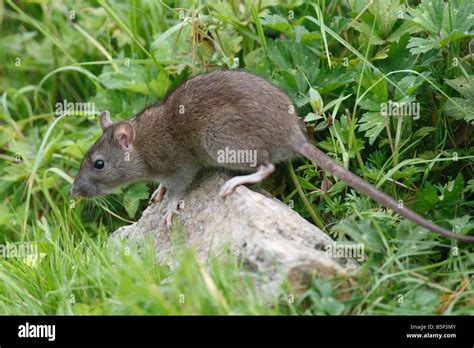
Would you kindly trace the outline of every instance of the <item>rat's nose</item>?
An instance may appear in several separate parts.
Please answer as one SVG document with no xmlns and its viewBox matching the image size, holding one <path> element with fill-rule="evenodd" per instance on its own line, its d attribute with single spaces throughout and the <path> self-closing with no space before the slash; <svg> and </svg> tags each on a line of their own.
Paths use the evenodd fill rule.
<svg viewBox="0 0 474 348">
<path fill-rule="evenodd" d="M 72 187 L 70 193 L 72 193 L 70 194 L 74 196 L 78 196 L 82 195 L 80 193 L 80 189 L 79 184 L 78 186 L 76 182 L 75 181 Z"/>
</svg>

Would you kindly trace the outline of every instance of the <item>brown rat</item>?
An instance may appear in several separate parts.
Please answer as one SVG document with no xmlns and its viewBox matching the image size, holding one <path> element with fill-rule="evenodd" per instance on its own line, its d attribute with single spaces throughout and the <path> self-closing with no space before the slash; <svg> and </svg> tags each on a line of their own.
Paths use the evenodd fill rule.
<svg viewBox="0 0 474 348">
<path fill-rule="evenodd" d="M 302 155 L 364 194 L 410 220 L 441 235 L 466 242 L 474 242 L 474 237 L 459 235 L 434 224 L 407 208 L 401 206 L 392 198 L 344 168 L 307 141 L 295 109 L 289 97 L 275 86 L 262 78 L 243 71 L 218 71 L 193 77 L 181 85 L 162 102 L 147 108 L 130 120 L 113 124 L 108 114 L 102 114 L 100 118 L 103 135 L 92 147 L 83 160 L 72 189 L 73 194 L 90 197 L 106 194 L 118 186 L 139 181 L 152 181 L 161 183 L 151 198 L 159 202 L 167 193 L 169 204 L 163 222 L 169 225 L 178 203 L 199 170 L 205 167 L 220 167 L 232 170 L 251 172 L 247 175 L 237 176 L 227 181 L 220 190 L 220 195 L 224 197 L 232 193 L 237 185 L 260 182 L 274 171 L 274 164 Z"/>
</svg>

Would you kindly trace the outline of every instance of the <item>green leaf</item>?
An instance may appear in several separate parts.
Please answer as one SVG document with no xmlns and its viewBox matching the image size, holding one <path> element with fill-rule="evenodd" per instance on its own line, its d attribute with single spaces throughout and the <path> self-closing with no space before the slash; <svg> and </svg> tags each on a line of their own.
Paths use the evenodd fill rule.
<svg viewBox="0 0 474 348">
<path fill-rule="evenodd" d="M 395 24 L 401 13 L 401 6 L 399 0 L 381 0 L 373 2 L 372 6 L 369 6 L 369 12 L 373 14 L 376 20 L 376 24 L 377 30 L 381 37 L 385 38 L 391 33 L 392 29 Z"/>
<path fill-rule="evenodd" d="M 261 23 L 263 26 L 271 28 L 284 33 L 290 36 L 293 32 L 292 28 L 287 19 L 279 15 L 278 15 L 267 14 L 260 18 Z"/>
<path fill-rule="evenodd" d="M 306 122 L 312 122 L 319 119 L 322 119 L 323 117 L 322 115 L 316 114 L 312 112 L 311 112 L 307 114 L 304 120 Z"/>
<path fill-rule="evenodd" d="M 381 132 L 385 129 L 385 125 L 384 118 L 379 112 L 368 112 L 363 114 L 359 121 L 359 130 L 364 132 L 365 136 L 369 139 L 369 143 L 372 145 Z"/>
<path fill-rule="evenodd" d="M 268 45 L 268 57 L 279 69 L 284 70 L 294 68 L 292 60 L 291 54 L 287 48 L 286 43 L 280 40 L 272 41 L 274 40 L 269 40 Z"/>
<path fill-rule="evenodd" d="M 470 99 L 474 99 L 474 75 L 469 75 L 469 79 L 463 76 L 450 80 L 449 79 L 445 80 L 446 83 L 458 92 L 464 97 Z"/>
<path fill-rule="evenodd" d="M 149 196 L 149 191 L 147 186 L 143 183 L 139 183 L 134 185 L 129 188 L 124 196 L 123 201 L 124 206 L 130 218 L 134 218 L 136 213 L 138 209 L 140 200 L 147 199 Z"/>
<path fill-rule="evenodd" d="M 470 75 L 469 78 L 463 76 L 455 79 L 449 80 L 444 80 L 447 84 L 458 92 L 464 98 L 459 98 L 455 97 L 447 101 L 445 108 L 446 114 L 456 119 L 462 119 L 467 122 L 474 123 L 474 75 Z"/>
<path fill-rule="evenodd" d="M 419 190 L 416 196 L 416 202 L 415 209 L 419 214 L 424 214 L 431 210 L 439 201 L 436 187 L 430 184 L 431 183 L 427 183 L 424 187 Z"/>
<path fill-rule="evenodd" d="M 402 78 L 398 83 L 399 89 L 395 90 L 394 100 L 399 101 L 405 98 L 405 95 L 413 95 L 416 90 L 423 84 L 424 80 L 422 77 L 427 77 L 429 73 L 424 71 L 421 76 L 417 75 L 409 75 Z M 407 102 L 411 102 L 413 100 L 404 100 Z M 405 92 L 403 95 L 401 91 Z"/>
<path fill-rule="evenodd" d="M 399 70 L 412 69 L 414 65 L 416 57 L 412 55 L 407 54 L 407 45 L 410 38 L 410 34 L 405 34 L 400 38 L 398 42 L 394 42 L 390 44 L 389 49 L 389 57 L 380 64 L 382 69 L 386 74 L 395 70 Z"/>
<path fill-rule="evenodd" d="M 244 61 L 246 68 L 250 71 L 263 76 L 270 78 L 272 74 L 272 65 L 269 59 L 266 55 L 263 48 L 260 47 L 250 52 L 244 56 Z"/>
<path fill-rule="evenodd" d="M 448 221 L 453 228 L 453 229 L 456 233 L 460 233 L 464 235 L 468 234 L 469 232 L 470 231 L 474 229 L 474 222 L 470 222 L 471 218 L 471 216 L 469 215 L 465 215 L 461 217 L 448 220 Z"/>
<path fill-rule="evenodd" d="M 283 70 L 278 73 L 274 75 L 274 81 L 278 86 L 291 95 L 296 96 L 301 86 L 301 81 L 297 80 L 298 75 L 297 71 L 293 69 Z M 304 85 L 304 80 L 303 83 Z"/>
<path fill-rule="evenodd" d="M 466 187 L 466 191 L 470 192 L 474 192 L 474 179 L 470 179 L 472 180 L 469 180 Z"/>
<path fill-rule="evenodd" d="M 150 89 L 147 84 L 148 78 L 145 67 L 136 65 L 131 65 L 129 66 L 120 67 L 119 71 L 113 70 L 111 66 L 105 66 L 101 75 L 99 76 L 102 83 L 106 88 L 111 89 L 128 90 L 148 95 L 150 94 Z"/>
<path fill-rule="evenodd" d="M 160 73 L 157 78 L 150 81 L 149 85 L 150 87 L 158 97 L 162 97 L 166 94 L 171 83 L 167 76 L 163 73 Z"/>
<path fill-rule="evenodd" d="M 422 38 L 412 37 L 409 44 L 410 52 L 413 54 L 425 53 L 433 49 L 446 46 L 448 43 L 474 34 L 471 30 L 474 24 L 474 22 L 471 17 L 474 11 L 474 2 L 470 1 L 451 1 L 445 2 L 442 0 L 422 0 L 418 7 L 409 9 L 408 11 L 409 17 L 407 19 L 430 34 L 428 38 Z"/>
<path fill-rule="evenodd" d="M 414 23 L 432 34 L 437 34 L 441 31 L 445 10 L 445 4 L 443 0 L 422 0 L 417 8 L 409 9 L 408 12 L 411 17 L 409 19 Z"/>
<path fill-rule="evenodd" d="M 414 55 L 427 52 L 431 50 L 440 46 L 438 42 L 430 38 L 427 39 L 415 37 L 411 37 L 409 42 L 407 46 L 410 50 L 410 53 Z"/>
<path fill-rule="evenodd" d="M 358 31 L 363 35 L 364 39 L 368 41 L 370 37 L 370 44 L 375 45 L 380 45 L 384 44 L 384 41 L 375 30 L 372 30 L 372 26 L 362 21 L 356 21 L 351 24 L 351 27 Z"/>
<path fill-rule="evenodd" d="M 310 87 L 309 92 L 309 96 L 310 104 L 314 112 L 318 115 L 320 115 L 322 110 L 324 106 L 323 100 L 322 100 L 321 96 L 316 89 Z"/>
<path fill-rule="evenodd" d="M 467 122 L 474 124 L 474 104 L 472 99 L 468 100 L 469 99 L 456 98 L 452 98 L 446 103 L 445 110 L 448 115 L 456 119 L 462 119 Z"/>
<path fill-rule="evenodd" d="M 140 94 L 131 95 L 134 97 L 130 97 L 130 92 L 126 92 L 121 90 L 104 90 L 99 91 L 90 101 L 96 104 L 96 110 L 106 110 L 110 112 L 111 116 L 114 121 L 130 117 L 144 108 L 147 104 L 147 96 Z"/>
<path fill-rule="evenodd" d="M 464 180 L 462 176 L 458 175 L 455 179 L 450 181 L 445 185 L 439 188 L 441 195 L 439 198 L 440 200 L 440 206 L 443 206 L 449 209 L 453 209 L 455 204 L 460 204 L 462 201 L 462 195 L 464 188 Z"/>
<path fill-rule="evenodd" d="M 441 35 L 441 37 L 445 38 L 457 34 L 462 34 L 466 36 L 471 36 L 474 34 L 472 31 L 474 24 L 473 16 L 474 12 L 474 2 L 470 0 L 460 0 L 456 1 L 450 1 L 450 6 L 446 6 L 445 10 L 445 14 L 443 20 L 443 25 Z"/>
<path fill-rule="evenodd" d="M 403 17 L 403 11 L 399 0 L 379 0 L 372 2 L 368 8 L 368 12 L 361 16 L 359 20 L 351 23 L 351 27 L 360 32 L 364 41 L 373 45 L 381 45 L 386 43 L 386 41 L 397 41 L 404 33 L 413 31 L 413 25 L 401 25 L 394 32 L 393 30 L 396 25 L 397 21 Z M 381 53 L 378 59 L 380 59 Z"/>
<path fill-rule="evenodd" d="M 378 233 L 372 224 L 371 220 L 364 219 L 357 221 L 347 219 L 341 222 L 332 228 L 332 230 L 340 234 L 346 234 L 351 237 L 353 241 L 363 244 L 367 250 L 370 250 L 376 252 L 381 252 L 384 250 L 384 246 L 382 242 Z"/>
<path fill-rule="evenodd" d="M 321 70 L 317 72 L 316 76 L 310 81 L 313 86 L 317 87 L 321 94 L 327 93 L 332 91 L 340 87 L 348 84 L 354 81 L 354 70 L 349 70 L 343 66 L 339 65 L 334 69 L 331 70 L 327 68 Z"/>
<path fill-rule="evenodd" d="M 412 34 L 417 32 L 421 30 L 418 28 L 412 23 L 408 21 L 405 21 L 394 31 L 388 36 L 387 41 L 390 42 L 397 42 L 406 34 Z"/>
<path fill-rule="evenodd" d="M 325 297 L 321 298 L 321 304 L 326 313 L 330 315 L 341 315 L 345 309 L 345 305 L 339 301 L 332 297 Z"/>
</svg>

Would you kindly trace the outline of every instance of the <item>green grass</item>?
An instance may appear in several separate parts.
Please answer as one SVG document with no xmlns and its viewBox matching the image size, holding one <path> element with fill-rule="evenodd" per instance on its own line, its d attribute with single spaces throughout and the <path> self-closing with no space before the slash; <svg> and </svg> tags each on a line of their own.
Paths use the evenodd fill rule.
<svg viewBox="0 0 474 348">
<path fill-rule="evenodd" d="M 426 217 L 458 233 L 469 234 L 474 228 L 474 198 L 472 124 L 474 120 L 474 65 L 468 49 L 474 26 L 467 16 L 474 11 L 472 1 L 414 1 L 385 0 L 377 1 L 293 1 L 281 3 L 266 1 L 223 2 L 187 1 L 156 2 L 68 1 L 57 2 L 1 2 L 0 15 L 1 98 L 0 103 L 0 243 L 35 242 L 44 256 L 39 262 L 17 258 L 0 259 L 0 314 L 472 314 L 474 310 L 474 247 L 456 243 L 413 225 L 318 170 L 303 159 L 281 167 L 263 186 L 309 221 L 324 229 L 336 240 L 363 243 L 367 254 L 359 275 L 349 280 L 350 287 L 343 287 L 344 279 L 318 280 L 303 295 L 284 285 L 279 296 L 269 301 L 251 285 L 251 274 L 232 257 L 222 259 L 211 256 L 207 266 L 198 262 L 193 251 L 177 249 L 180 264 L 172 270 L 156 260 L 151 242 L 138 249 L 123 242 L 107 240 L 112 231 L 139 218 L 153 188 L 139 183 L 96 201 L 76 200 L 68 194 L 83 155 L 101 132 L 96 116 L 101 110 L 109 110 L 114 120 L 129 118 L 186 79 L 201 72 L 238 67 L 259 74 L 278 85 L 292 97 L 306 123 L 310 139 L 345 166 Z M 418 117 L 381 116 L 380 109 L 388 100 L 416 103 L 421 107 Z M 97 114 L 56 116 L 56 103 L 65 101 L 95 103 Z"/>
<path fill-rule="evenodd" d="M 39 236 L 41 248 L 46 255 L 41 262 L 31 264 L 19 259 L 10 259 L 2 264 L 2 287 L 0 291 L 0 309 L 3 314 L 113 314 L 117 315 L 132 314 L 140 315 L 153 314 L 185 314 L 276 313 L 260 301 L 249 281 L 245 281 L 246 276 L 232 260 L 221 262 L 211 260 L 212 279 L 204 268 L 196 259 L 192 251 L 181 252 L 182 265 L 173 271 L 157 263 L 152 241 L 139 249 L 119 241 L 105 242 L 107 235 L 92 239 L 86 236 L 80 240 L 74 240 L 73 233 Z"/>
</svg>

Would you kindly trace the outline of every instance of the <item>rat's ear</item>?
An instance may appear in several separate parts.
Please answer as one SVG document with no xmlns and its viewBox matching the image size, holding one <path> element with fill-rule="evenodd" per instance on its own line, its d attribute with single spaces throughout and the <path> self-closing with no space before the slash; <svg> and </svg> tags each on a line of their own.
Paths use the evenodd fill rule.
<svg viewBox="0 0 474 348">
<path fill-rule="evenodd" d="M 114 134 L 114 138 L 119 145 L 126 151 L 130 151 L 135 136 L 133 126 L 128 122 L 121 122 L 115 125 Z"/>
<path fill-rule="evenodd" d="M 113 123 L 108 112 L 106 111 L 105 111 L 100 114 L 100 125 L 103 131 L 104 131 L 113 124 Z"/>
</svg>

